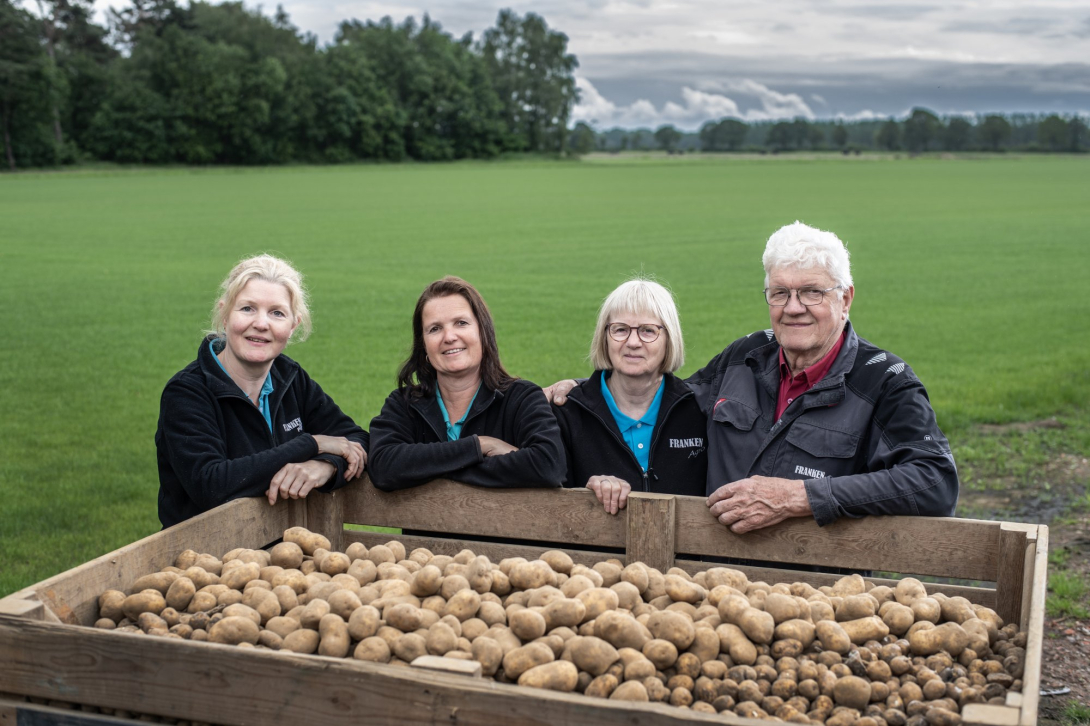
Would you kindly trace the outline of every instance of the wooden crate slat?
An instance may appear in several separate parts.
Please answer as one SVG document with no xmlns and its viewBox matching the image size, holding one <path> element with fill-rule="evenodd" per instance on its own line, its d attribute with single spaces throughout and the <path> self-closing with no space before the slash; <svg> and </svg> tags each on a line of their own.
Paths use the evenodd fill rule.
<svg viewBox="0 0 1090 726">
<path fill-rule="evenodd" d="M 995 555 L 998 547 L 1000 523 L 949 518 L 907 517 L 868 517 L 860 519 L 843 519 L 820 528 L 812 518 L 795 518 L 774 526 L 740 535 L 734 534 L 711 515 L 702 497 L 677 497 L 677 552 L 694 555 L 722 555 L 738 558 L 836 567 L 995 581 L 996 568 Z"/>
<path fill-rule="evenodd" d="M 1036 525 L 1028 525 L 1013 523 L 1001 523 L 999 549 L 997 555 L 998 570 L 996 579 L 999 592 L 997 612 L 1006 622 L 1021 622 L 1021 615 L 1023 608 L 1024 573 L 1027 565 L 1031 565 L 1031 558 L 1027 561 L 1027 548 L 1029 536 L 1036 537 Z"/>
<path fill-rule="evenodd" d="M 674 563 L 675 546 L 676 498 L 668 495 L 640 492 L 632 492 L 628 498 L 627 509 L 616 516 L 625 516 L 627 528 L 626 551 L 627 561 L 642 562 L 665 573 Z"/>
<path fill-rule="evenodd" d="M 0 663 L 7 664 L 7 688 L 32 696 L 121 709 L 139 713 L 241 726 L 260 724 L 291 726 L 306 723 L 374 725 L 456 723 L 461 725 L 507 723 L 539 725 L 563 723 L 572 726 L 627 726 L 649 724 L 722 723 L 718 717 L 659 704 L 631 704 L 525 688 L 488 680 L 370 663 L 189 642 L 131 634 L 83 629 L 73 638 L 75 626 L 38 623 L 0 615 Z M 761 721 L 739 720 L 731 723 L 761 726 Z"/>
<path fill-rule="evenodd" d="M 1020 714 L 1019 709 L 1004 705 L 972 703 L 965 706 L 962 713 L 962 723 L 967 725 L 996 726 L 1018 726 Z"/>
<path fill-rule="evenodd" d="M 451 539 L 349 530 L 345 529 L 343 535 L 346 546 L 352 542 L 360 542 L 369 548 L 396 539 L 404 544 L 408 554 L 415 548 L 423 547 L 435 554 L 455 555 L 463 549 L 468 549 L 479 555 L 485 555 L 495 564 L 508 557 L 523 557 L 527 559 L 537 559 L 543 552 L 554 549 L 561 549 L 571 556 L 574 563 L 590 566 L 613 557 L 624 561 L 624 556 L 612 553 L 590 550 L 577 550 L 546 545 L 533 547 L 524 545 L 477 541 L 465 539 Z"/>
<path fill-rule="evenodd" d="M 236 547 L 263 547 L 281 537 L 289 523 L 287 504 L 271 507 L 264 498 L 236 500 L 172 527 L 161 531 L 14 594 L 10 598 L 26 600 L 37 599 L 44 603 L 49 611 L 62 620 L 71 612 L 71 621 L 91 625 L 97 616 L 97 596 L 109 589 L 127 590 L 137 578 L 173 564 L 176 555 L 188 548 L 199 546 L 218 557 Z"/>
<path fill-rule="evenodd" d="M 365 480 L 339 491 L 344 493 L 344 519 L 346 523 L 392 527 L 472 536 L 505 537 L 553 542 L 567 542 L 578 545 L 623 548 L 625 544 L 625 519 L 607 514 L 591 491 L 584 489 L 482 489 L 446 480 L 438 480 L 422 486 L 397 492 L 382 492 Z"/>
<path fill-rule="evenodd" d="M 1035 541 L 1033 545 L 1032 570 L 1032 584 L 1029 588 L 1030 596 L 1029 606 L 1025 611 L 1028 618 L 1027 641 L 1022 692 L 1023 696 L 1021 726 L 1032 726 L 1037 723 L 1044 633 L 1044 620 L 1048 561 L 1047 557 L 1049 537 L 1048 526 L 1038 525 Z"/>
</svg>

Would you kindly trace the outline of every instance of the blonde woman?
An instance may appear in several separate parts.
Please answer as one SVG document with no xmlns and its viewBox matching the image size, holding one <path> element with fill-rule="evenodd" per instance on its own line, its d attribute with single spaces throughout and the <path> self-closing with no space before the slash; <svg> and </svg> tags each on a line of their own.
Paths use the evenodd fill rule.
<svg viewBox="0 0 1090 726">
<path fill-rule="evenodd" d="M 301 275 L 288 262 L 266 254 L 241 261 L 224 280 L 212 316 L 212 331 L 201 341 L 196 359 L 169 381 L 162 395 L 157 432 L 155 436 L 160 483 L 158 516 L 166 528 L 228 501 L 243 497 L 266 496 L 272 505 L 279 498 L 303 498 L 314 490 L 331 491 L 358 477 L 365 468 L 369 436 L 333 402 L 297 363 L 281 353 L 291 339 L 306 339 L 312 325 Z"/>
</svg>

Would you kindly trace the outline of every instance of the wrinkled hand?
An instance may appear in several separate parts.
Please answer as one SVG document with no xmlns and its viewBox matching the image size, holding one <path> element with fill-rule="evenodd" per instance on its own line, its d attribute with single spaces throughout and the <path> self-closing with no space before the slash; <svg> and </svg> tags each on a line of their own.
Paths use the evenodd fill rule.
<svg viewBox="0 0 1090 726">
<path fill-rule="evenodd" d="M 561 406 L 565 404 L 567 395 L 577 384 L 575 380 L 571 379 L 567 379 L 557 382 L 543 390 L 549 402 Z"/>
<path fill-rule="evenodd" d="M 706 503 L 719 522 L 728 526 L 736 535 L 773 525 L 792 517 L 806 516 L 812 513 L 802 480 L 790 480 L 781 478 L 754 476 L 722 486 L 709 496 Z"/>
<path fill-rule="evenodd" d="M 511 445 L 498 438 L 486 436 L 478 436 L 482 454 L 487 457 L 499 456 L 517 451 L 518 447 Z"/>
<path fill-rule="evenodd" d="M 631 490 L 630 484 L 622 479 L 609 476 L 591 476 L 585 486 L 595 493 L 596 497 L 608 513 L 615 515 L 626 506 L 628 496 Z"/>
<path fill-rule="evenodd" d="M 275 504 L 278 498 L 290 498 L 295 499 L 304 498 L 315 488 L 324 485 L 336 472 L 336 467 L 327 461 L 311 460 L 306 462 L 286 464 L 272 479 L 266 494 L 270 505 Z"/>
<path fill-rule="evenodd" d="M 313 435 L 319 449 L 319 453 L 338 455 L 345 459 L 348 465 L 345 474 L 345 480 L 349 481 L 361 475 L 366 464 L 367 458 L 367 453 L 359 443 L 343 437 L 320 435 Z"/>
</svg>

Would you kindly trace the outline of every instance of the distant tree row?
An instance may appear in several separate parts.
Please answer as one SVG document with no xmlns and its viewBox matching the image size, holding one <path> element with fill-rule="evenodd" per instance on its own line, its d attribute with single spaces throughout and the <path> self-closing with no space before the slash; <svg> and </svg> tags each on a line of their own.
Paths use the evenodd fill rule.
<svg viewBox="0 0 1090 726">
<path fill-rule="evenodd" d="M 504 152 L 560 153 L 566 149 L 570 114 L 577 97 L 574 75 L 578 60 L 567 51 L 567 38 L 536 15 L 500 11 L 496 24 L 475 40 L 470 33 L 457 40 L 426 16 L 422 21 L 341 22 L 333 42 L 321 48 L 313 35 L 300 33 L 280 7 L 272 18 L 235 2 L 213 4 L 195 0 L 184 6 L 173 0 L 133 0 L 130 7 L 110 11 L 106 28 L 92 22 L 92 0 L 39 0 L 36 15 L 10 0 L 0 0 L 0 117 L 6 166 L 12 169 L 94 159 L 130 163 L 243 164 L 417 159 L 438 160 L 491 157 Z"/>
<path fill-rule="evenodd" d="M 991 114 L 968 118 L 961 116 L 939 117 L 926 109 L 916 108 L 907 118 L 845 122 L 836 120 L 812 121 L 800 117 L 790 121 L 767 121 L 747 123 L 734 117 L 706 122 L 697 133 L 682 133 L 669 124 L 655 129 L 612 129 L 598 133 L 582 121 L 577 124 L 571 138 L 573 150 L 587 151 L 596 149 L 610 151 L 657 149 L 668 151 L 734 152 L 738 151 L 777 152 L 797 150 L 841 150 L 847 152 L 865 149 L 919 153 L 927 151 L 1015 151 L 1082 152 L 1090 150 L 1090 133 L 1085 119 L 1077 115 Z"/>
</svg>

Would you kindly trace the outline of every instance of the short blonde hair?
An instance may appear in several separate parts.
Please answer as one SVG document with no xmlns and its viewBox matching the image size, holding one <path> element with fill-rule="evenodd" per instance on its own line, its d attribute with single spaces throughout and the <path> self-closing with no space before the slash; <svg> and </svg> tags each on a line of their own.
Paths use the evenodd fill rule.
<svg viewBox="0 0 1090 726">
<path fill-rule="evenodd" d="M 684 346 L 681 326 L 674 297 L 662 284 L 646 279 L 637 278 L 624 282 L 604 300 L 600 308 L 596 327 L 591 343 L 589 359 L 595 370 L 612 370 L 608 349 L 609 339 L 606 328 L 614 316 L 622 313 L 649 314 L 659 319 L 665 328 L 666 348 L 661 373 L 673 373 L 684 365 Z"/>
<path fill-rule="evenodd" d="M 211 322 L 211 330 L 207 332 L 221 338 L 225 336 L 225 323 L 226 317 L 242 290 L 250 281 L 255 279 L 282 285 L 288 292 L 292 315 L 298 324 L 292 337 L 301 341 L 309 336 L 312 326 L 308 302 L 308 295 L 303 283 L 302 275 L 294 268 L 290 262 L 267 254 L 263 254 L 242 260 L 231 271 L 220 286 L 220 294 L 212 309 Z"/>
</svg>

